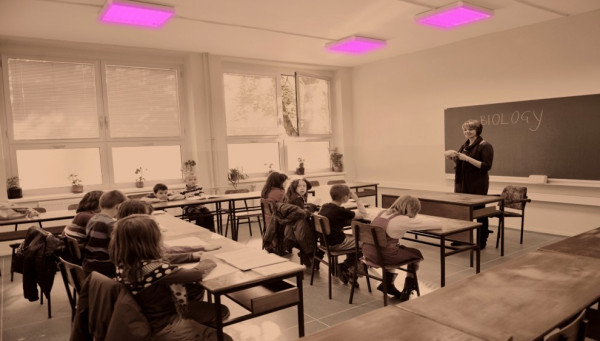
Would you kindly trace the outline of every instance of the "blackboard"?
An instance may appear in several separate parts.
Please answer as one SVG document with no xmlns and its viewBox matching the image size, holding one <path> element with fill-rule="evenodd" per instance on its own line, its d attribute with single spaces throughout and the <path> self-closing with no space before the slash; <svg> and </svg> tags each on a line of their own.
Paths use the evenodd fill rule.
<svg viewBox="0 0 600 341">
<path fill-rule="evenodd" d="M 466 140 L 462 132 L 462 123 L 469 119 L 479 119 L 483 125 L 482 137 L 493 145 L 494 151 L 494 160 L 490 175 L 502 176 L 525 177 L 532 175 L 546 175 L 550 178 L 561 179 L 600 180 L 600 94 L 511 102 L 452 108 L 445 109 L 445 149 L 457 150 Z M 454 173 L 454 162 L 446 161 L 446 173 Z"/>
</svg>

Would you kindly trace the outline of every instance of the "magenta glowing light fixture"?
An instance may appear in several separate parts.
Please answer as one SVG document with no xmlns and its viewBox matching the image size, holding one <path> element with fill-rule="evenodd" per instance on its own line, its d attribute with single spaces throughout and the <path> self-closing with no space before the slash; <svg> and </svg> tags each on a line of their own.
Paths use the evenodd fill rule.
<svg viewBox="0 0 600 341">
<path fill-rule="evenodd" d="M 100 14 L 99 20 L 104 23 L 110 23 L 151 28 L 161 28 L 174 14 L 174 8 L 169 6 L 134 1 L 122 0 L 107 0 Z"/>
<path fill-rule="evenodd" d="M 353 54 L 362 54 L 376 50 L 382 48 L 386 46 L 386 42 L 382 40 L 357 36 L 352 36 L 325 45 L 326 49 L 331 52 Z"/>
<path fill-rule="evenodd" d="M 493 10 L 488 9 L 473 5 L 463 1 L 458 1 L 458 2 L 418 14 L 415 19 L 418 23 L 444 29 L 448 29 L 478 21 L 489 18 L 493 15 Z"/>
</svg>

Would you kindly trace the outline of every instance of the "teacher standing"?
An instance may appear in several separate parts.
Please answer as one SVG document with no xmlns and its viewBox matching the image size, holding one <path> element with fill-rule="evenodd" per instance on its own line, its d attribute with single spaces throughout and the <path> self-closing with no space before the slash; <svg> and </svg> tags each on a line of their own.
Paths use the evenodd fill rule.
<svg viewBox="0 0 600 341">
<path fill-rule="evenodd" d="M 480 121 L 476 120 L 468 120 L 462 124 L 463 133 L 467 139 L 457 152 L 449 157 L 456 163 L 455 172 L 455 193 L 463 193 L 483 195 L 487 195 L 489 186 L 489 177 L 488 172 L 492 166 L 494 152 L 492 145 L 481 137 L 483 127 Z M 482 225 L 479 243 L 481 249 L 486 248 L 487 239 L 489 234 L 488 225 L 489 227 L 488 217 L 477 219 Z"/>
</svg>

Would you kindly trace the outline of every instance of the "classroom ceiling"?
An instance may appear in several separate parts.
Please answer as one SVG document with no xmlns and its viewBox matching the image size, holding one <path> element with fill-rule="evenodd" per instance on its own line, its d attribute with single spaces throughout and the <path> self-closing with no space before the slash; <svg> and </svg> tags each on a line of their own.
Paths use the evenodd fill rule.
<svg viewBox="0 0 600 341">
<path fill-rule="evenodd" d="M 413 21 L 416 14 L 451 3 L 449 0 L 250 0 L 168 0 L 144 1 L 172 5 L 176 10 L 176 17 L 160 30 L 153 30 L 101 24 L 96 20 L 105 0 L 0 0 L 0 37 L 35 38 L 183 51 L 206 52 L 218 55 L 301 63 L 341 66 L 354 66 L 506 30 L 593 11 L 600 10 L 600 0 L 471 0 L 470 3 L 492 9 L 496 12 L 492 19 L 447 31 L 419 25 Z M 388 47 L 366 55 L 344 55 L 327 53 L 323 46 L 327 43 L 353 35 L 358 35 L 387 40 Z"/>
</svg>

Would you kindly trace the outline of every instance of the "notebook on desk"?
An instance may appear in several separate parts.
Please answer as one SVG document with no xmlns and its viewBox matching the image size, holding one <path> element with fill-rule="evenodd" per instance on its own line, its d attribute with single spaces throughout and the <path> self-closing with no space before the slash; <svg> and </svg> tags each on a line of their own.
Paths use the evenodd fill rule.
<svg viewBox="0 0 600 341">
<path fill-rule="evenodd" d="M 196 248 L 201 247 L 208 245 L 208 243 L 197 237 L 184 237 L 186 238 L 181 238 L 177 239 L 164 241 L 165 246 L 172 247 L 180 246 L 184 246 Z"/>
</svg>

